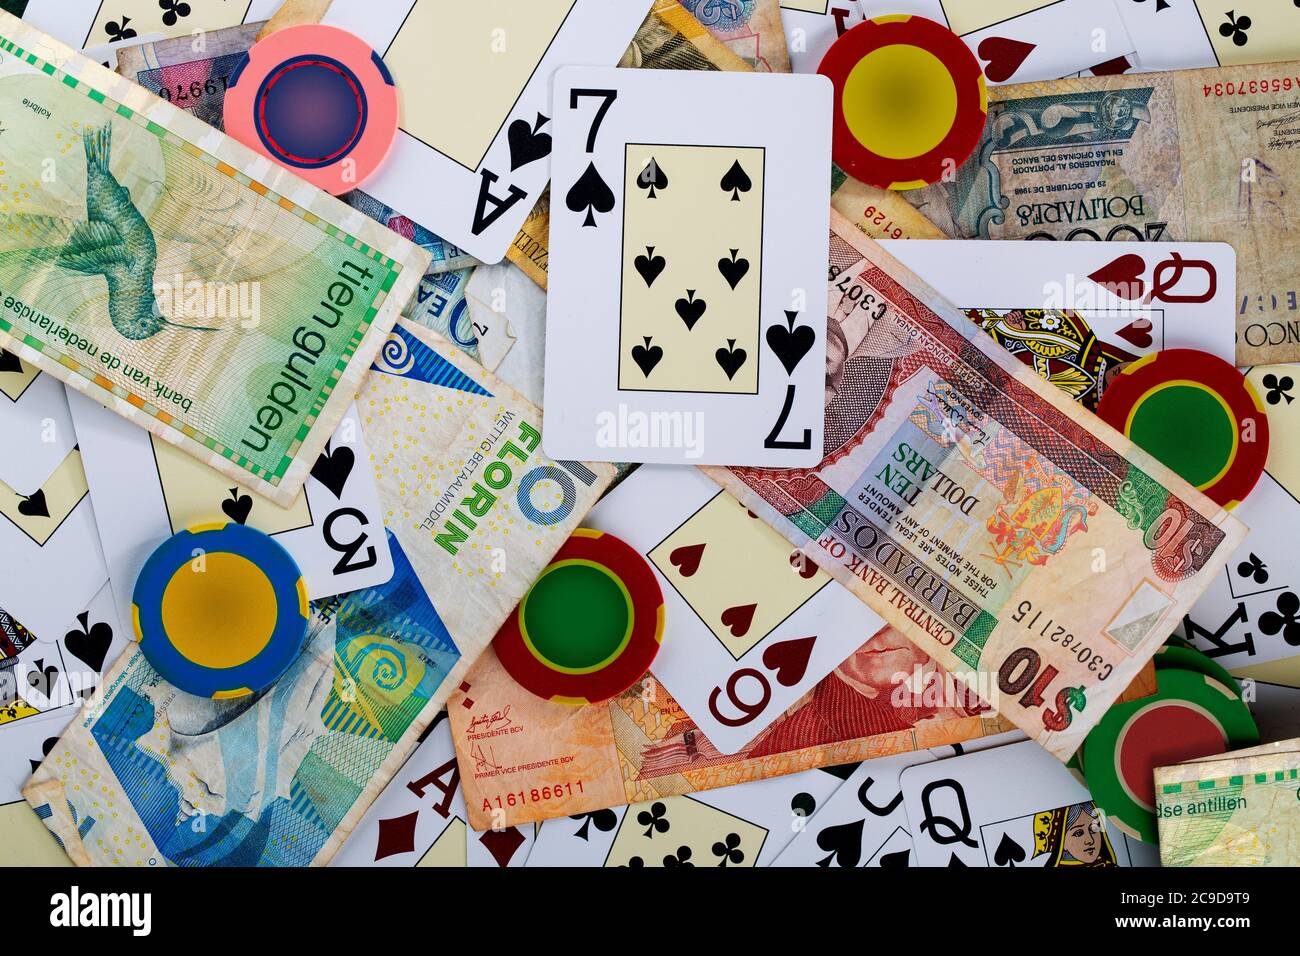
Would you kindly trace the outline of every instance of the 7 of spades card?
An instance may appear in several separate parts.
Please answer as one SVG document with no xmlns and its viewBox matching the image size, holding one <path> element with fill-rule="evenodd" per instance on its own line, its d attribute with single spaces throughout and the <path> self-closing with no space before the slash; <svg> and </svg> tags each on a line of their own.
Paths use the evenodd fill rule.
<svg viewBox="0 0 1300 956">
<path fill-rule="evenodd" d="M 793 467 L 813 465 L 822 455 L 826 305 L 823 289 L 827 253 L 831 83 L 821 76 L 642 71 L 572 67 L 557 73 L 554 107 L 556 128 L 545 388 L 546 451 L 563 459 Z"/>
</svg>

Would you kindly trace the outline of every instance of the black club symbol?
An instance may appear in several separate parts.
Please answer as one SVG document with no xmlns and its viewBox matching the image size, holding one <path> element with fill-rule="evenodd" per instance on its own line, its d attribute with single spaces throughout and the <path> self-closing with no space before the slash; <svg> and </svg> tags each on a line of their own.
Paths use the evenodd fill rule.
<svg viewBox="0 0 1300 956">
<path fill-rule="evenodd" d="M 1247 15 L 1236 16 L 1235 11 L 1227 11 L 1227 22 L 1220 25 L 1219 30 L 1222 37 L 1230 38 L 1235 45 L 1241 47 L 1246 45 L 1248 41 L 1247 33 L 1252 25 L 1252 19 Z"/>
<path fill-rule="evenodd" d="M 159 0 L 159 6 L 164 12 L 162 16 L 163 23 L 168 26 L 174 26 L 180 19 L 190 15 L 191 9 L 189 4 L 175 0 Z"/>
<path fill-rule="evenodd" d="M 1286 643 L 1292 646 L 1300 646 L 1300 598 L 1294 592 L 1285 592 L 1276 599 L 1277 612 L 1269 611 L 1259 617 L 1259 627 L 1265 634 L 1274 635 L 1280 631 Z"/>
<path fill-rule="evenodd" d="M 1271 405 L 1278 405 L 1284 398 L 1288 405 L 1294 401 L 1294 396 L 1290 393 L 1295 384 L 1293 379 L 1289 376 L 1280 377 L 1270 373 L 1265 375 L 1262 381 L 1266 391 L 1266 402 Z M 1300 0 L 1296 0 L 1296 4 L 1300 7 Z"/>
<path fill-rule="evenodd" d="M 689 846 L 680 846 L 677 850 L 675 855 L 666 855 L 663 859 L 663 863 L 664 867 L 694 867 L 693 863 L 689 862 L 692 852 Z"/>
<path fill-rule="evenodd" d="M 648 811 L 644 810 L 638 813 L 637 820 L 638 824 L 646 827 L 645 836 L 652 839 L 655 833 L 666 833 L 670 828 L 670 824 L 666 817 L 666 806 L 661 802 L 655 801 Z"/>
<path fill-rule="evenodd" d="M 640 856 L 630 858 L 624 866 L 628 868 L 645 868 L 645 862 Z"/>
<path fill-rule="evenodd" d="M 737 866 L 745 860 L 745 853 L 739 849 L 741 840 L 739 834 L 733 832 L 726 835 L 725 841 L 718 841 L 712 844 L 712 854 L 720 859 L 719 867 L 725 867 L 730 863 Z"/>
<path fill-rule="evenodd" d="M 132 18 L 122 15 L 120 23 L 117 21 L 110 21 L 106 23 L 104 28 L 107 35 L 112 41 L 117 41 L 131 39 L 137 37 L 137 33 L 134 29 L 127 26 L 130 22 Z"/>
<path fill-rule="evenodd" d="M 1248 560 L 1240 562 L 1237 569 L 1239 576 L 1253 578 L 1256 584 L 1265 585 L 1269 579 L 1267 565 L 1256 555 L 1252 551 Z"/>
</svg>

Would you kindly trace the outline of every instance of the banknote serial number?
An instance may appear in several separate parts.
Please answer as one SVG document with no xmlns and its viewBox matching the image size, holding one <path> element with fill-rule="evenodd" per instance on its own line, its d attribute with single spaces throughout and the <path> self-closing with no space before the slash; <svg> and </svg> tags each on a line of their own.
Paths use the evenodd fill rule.
<svg viewBox="0 0 1300 956">
<path fill-rule="evenodd" d="M 174 89 L 171 85 L 159 87 L 158 94 L 172 104 L 201 100 L 206 96 L 214 96 L 219 93 L 224 94 L 228 88 L 228 76 L 217 76 L 201 83 L 196 80 L 188 84 L 176 83 Z"/>
<path fill-rule="evenodd" d="M 1039 610 L 1035 610 L 1031 601 L 1021 601 L 1011 618 L 1015 623 L 1024 623 L 1026 629 L 1039 634 L 1072 653 L 1078 661 L 1092 672 L 1099 673 L 1099 680 L 1106 680 L 1113 671 L 1113 666 L 1105 661 L 1101 654 L 1092 650 L 1064 626 Z"/>
<path fill-rule="evenodd" d="M 1203 85 L 1203 98 L 1220 98 L 1233 96 L 1288 92 L 1300 88 L 1300 77 L 1295 78 L 1287 77 L 1245 80 L 1240 82 L 1229 81 Z"/>
<path fill-rule="evenodd" d="M 531 804 L 546 803 L 554 800 L 571 799 L 575 793 L 581 795 L 585 793 L 583 781 L 579 780 L 549 786 L 537 787 L 484 798 L 482 802 L 482 812 L 490 813 L 494 809 L 514 808 Z"/>
<path fill-rule="evenodd" d="M 873 321 L 878 321 L 884 317 L 888 310 L 888 303 L 879 298 L 853 279 L 852 275 L 844 275 L 844 271 L 833 264 L 829 266 L 828 281 L 833 282 L 843 274 L 844 278 L 833 287 L 850 302 L 850 308 L 856 307 L 869 311 Z"/>
</svg>

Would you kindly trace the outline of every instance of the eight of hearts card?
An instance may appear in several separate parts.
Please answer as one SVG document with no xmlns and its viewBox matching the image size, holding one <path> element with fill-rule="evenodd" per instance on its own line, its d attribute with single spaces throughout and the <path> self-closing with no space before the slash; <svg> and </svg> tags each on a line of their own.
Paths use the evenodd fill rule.
<svg viewBox="0 0 1300 956">
<path fill-rule="evenodd" d="M 545 388 L 547 454 L 564 459 L 794 467 L 819 460 L 822 450 L 825 337 L 824 290 L 832 89 L 828 79 L 814 76 L 565 68 L 556 76 L 556 135 Z"/>
<path fill-rule="evenodd" d="M 553 133 L 549 97 L 552 76 L 559 66 L 573 63 L 616 64 L 646 15 L 646 0 L 483 0 L 395 0 L 379 4 L 335 3 L 321 22 L 347 29 L 368 42 L 382 56 L 399 89 L 405 91 L 400 131 L 390 156 L 365 188 L 383 202 L 405 210 L 481 261 L 499 263 L 548 183 Z"/>
</svg>

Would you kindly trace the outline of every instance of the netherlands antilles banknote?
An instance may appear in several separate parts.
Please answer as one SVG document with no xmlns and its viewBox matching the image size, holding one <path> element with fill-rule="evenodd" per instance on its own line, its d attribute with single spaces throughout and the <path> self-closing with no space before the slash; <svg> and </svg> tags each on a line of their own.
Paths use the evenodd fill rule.
<svg viewBox="0 0 1300 956">
<path fill-rule="evenodd" d="M 292 501 L 355 393 L 368 365 L 412 295 L 429 262 L 429 254 L 187 114 L 6 14 L 0 14 L 0 94 L 8 105 L 0 148 L 0 345 L 282 506 Z"/>
<path fill-rule="evenodd" d="M 698 20 L 714 37 L 722 42 L 757 72 L 791 73 L 791 63 L 781 16 L 780 0 L 682 0 L 682 6 Z"/>
<path fill-rule="evenodd" d="M 540 451 L 541 412 L 430 331 L 402 320 L 387 339 L 358 398 L 396 568 L 388 584 L 313 604 L 307 647 L 284 677 L 262 694 L 226 701 L 196 699 L 167 684 L 134 647 L 127 651 L 24 789 L 24 795 L 77 864 L 300 865 L 326 863 L 403 761 L 504 620 L 611 480 L 611 466 L 555 463 Z"/>
<path fill-rule="evenodd" d="M 484 653 L 449 700 L 448 708 L 470 826 L 478 831 L 630 804 L 644 799 L 690 793 L 912 750 L 960 742 L 1013 728 L 973 695 L 962 690 L 960 701 L 940 692 L 941 676 L 926 657 L 893 628 L 884 628 L 757 737 L 734 755 L 720 754 L 659 682 L 649 674 L 627 691 L 608 702 L 579 708 L 544 700 L 524 689 L 506 672 L 492 649 Z M 913 686 L 907 682 L 924 670 L 927 679 Z"/>
<path fill-rule="evenodd" d="M 994 89 L 982 142 L 949 181 L 903 195 L 953 238 L 1223 241 L 1235 246 L 1238 265 L 1237 365 L 1300 361 L 1300 258 L 1292 209 L 1300 184 L 1300 61 L 1279 64 L 1076 79 L 1007 86 Z M 1183 276 L 1169 273 L 1150 280 L 1175 286 Z M 1143 276 L 1116 276 L 1137 285 Z M 1196 297 L 1201 288 L 1176 291 Z"/>
<path fill-rule="evenodd" d="M 822 464 L 808 470 L 704 469 L 731 492 L 1020 728 L 1064 761 L 1157 649 L 1242 539 L 1245 528 L 1218 506 L 1006 353 L 937 293 L 834 211 L 830 244 L 825 450 Z"/>
<path fill-rule="evenodd" d="M 1292 739 L 1154 770 L 1161 862 L 1163 866 L 1300 866 L 1300 739 Z"/>
</svg>

